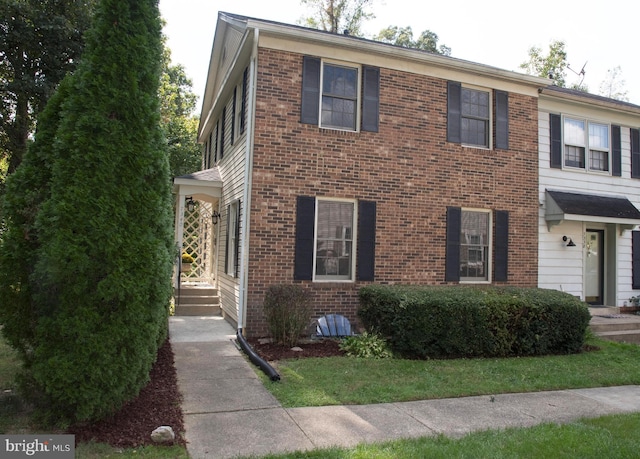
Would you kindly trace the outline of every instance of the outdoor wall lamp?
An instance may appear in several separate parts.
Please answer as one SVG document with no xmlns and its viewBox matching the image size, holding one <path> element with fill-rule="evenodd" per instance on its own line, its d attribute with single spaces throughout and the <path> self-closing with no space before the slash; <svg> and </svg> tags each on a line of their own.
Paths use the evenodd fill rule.
<svg viewBox="0 0 640 459">
<path fill-rule="evenodd" d="M 562 237 L 563 241 L 568 242 L 566 246 L 569 247 L 575 247 L 576 245 L 572 240 L 570 237 L 564 236 Z"/>
<path fill-rule="evenodd" d="M 186 207 L 189 212 L 193 212 L 195 208 L 195 203 L 192 197 L 190 196 L 185 199 L 187 199 L 186 203 Z"/>
<path fill-rule="evenodd" d="M 214 210 L 212 216 L 212 221 L 213 225 L 216 225 L 218 222 L 221 216 L 219 212 L 216 210 Z"/>
</svg>

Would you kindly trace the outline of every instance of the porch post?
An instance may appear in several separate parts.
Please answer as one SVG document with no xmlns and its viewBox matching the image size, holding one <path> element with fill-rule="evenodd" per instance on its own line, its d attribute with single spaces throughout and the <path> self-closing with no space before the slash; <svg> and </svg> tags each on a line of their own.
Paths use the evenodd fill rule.
<svg viewBox="0 0 640 459">
<path fill-rule="evenodd" d="M 177 251 L 177 261 L 175 265 L 175 271 L 174 286 L 176 290 L 179 289 L 181 268 L 182 251 L 184 227 L 185 196 L 180 190 L 179 190 L 177 196 L 175 234 L 175 240 Z"/>
</svg>

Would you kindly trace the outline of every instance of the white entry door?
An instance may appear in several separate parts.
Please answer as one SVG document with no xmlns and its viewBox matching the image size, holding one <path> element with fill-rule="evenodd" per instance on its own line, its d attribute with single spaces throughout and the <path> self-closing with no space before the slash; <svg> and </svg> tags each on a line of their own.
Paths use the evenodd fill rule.
<svg viewBox="0 0 640 459">
<path fill-rule="evenodd" d="M 602 305 L 604 293 L 604 230 L 586 230 L 585 259 L 585 302 L 595 305 Z"/>
</svg>

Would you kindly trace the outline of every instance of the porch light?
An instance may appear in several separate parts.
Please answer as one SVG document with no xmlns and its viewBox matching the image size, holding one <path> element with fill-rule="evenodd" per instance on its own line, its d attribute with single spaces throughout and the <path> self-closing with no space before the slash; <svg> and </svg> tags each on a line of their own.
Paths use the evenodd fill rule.
<svg viewBox="0 0 640 459">
<path fill-rule="evenodd" d="M 195 208 L 195 203 L 192 197 L 190 196 L 185 199 L 187 199 L 186 203 L 186 207 L 189 212 L 193 212 Z"/>
<path fill-rule="evenodd" d="M 221 216 L 219 212 L 216 210 L 214 210 L 212 216 L 212 221 L 213 225 L 216 225 L 218 222 Z"/>
<path fill-rule="evenodd" d="M 565 246 L 570 247 L 575 247 L 576 245 L 572 240 L 570 237 L 564 236 L 563 237 L 563 241 L 566 242 L 568 241 L 567 245 Z"/>
</svg>

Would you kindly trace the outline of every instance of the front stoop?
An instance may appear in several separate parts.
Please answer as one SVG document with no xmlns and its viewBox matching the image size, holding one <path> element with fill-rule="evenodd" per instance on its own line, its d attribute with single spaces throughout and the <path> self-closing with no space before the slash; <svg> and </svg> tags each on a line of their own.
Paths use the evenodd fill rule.
<svg viewBox="0 0 640 459">
<path fill-rule="evenodd" d="M 615 341 L 640 344 L 640 316 L 629 314 L 619 314 L 619 308 L 589 308 L 592 316 L 589 327 L 594 334 L 604 339 Z"/>
<path fill-rule="evenodd" d="M 188 285 L 182 285 L 179 291 L 175 296 L 175 316 L 221 316 L 221 311 L 218 292 L 216 288 L 210 286 Z"/>
</svg>

